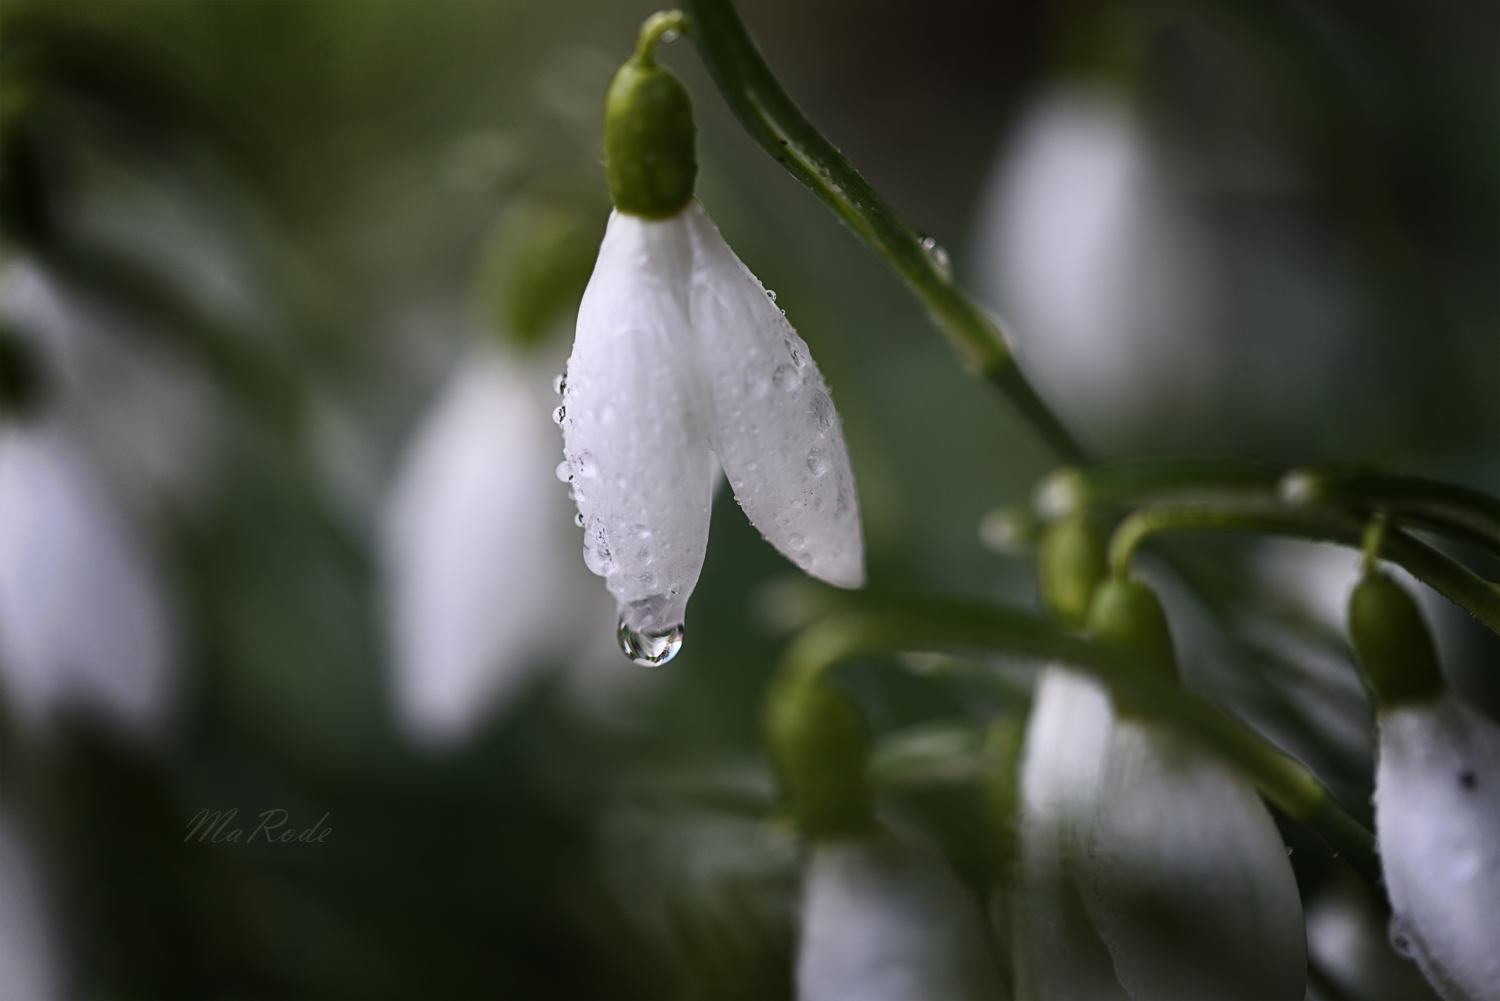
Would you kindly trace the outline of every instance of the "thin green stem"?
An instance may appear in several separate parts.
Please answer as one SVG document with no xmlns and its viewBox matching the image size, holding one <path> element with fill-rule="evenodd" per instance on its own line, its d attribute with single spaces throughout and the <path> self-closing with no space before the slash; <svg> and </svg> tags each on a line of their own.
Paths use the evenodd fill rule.
<svg viewBox="0 0 1500 1001">
<path fill-rule="evenodd" d="M 1162 454 L 1107 460 L 1085 468 L 1063 467 L 1044 478 L 1033 491 L 1032 504 L 1039 516 L 1051 520 L 1063 518 L 1089 507 L 1110 503 L 1138 503 L 1176 495 L 1271 494 L 1275 489 L 1283 469 L 1264 462 L 1232 455 Z"/>
<path fill-rule="evenodd" d="M 1500 501 L 1483 493 L 1438 481 L 1380 471 L 1356 465 L 1333 464 L 1296 469 L 1286 475 L 1279 486 L 1282 498 L 1290 503 L 1325 505 L 1365 514 L 1383 510 L 1397 522 L 1428 528 L 1467 543 L 1500 559 Z"/>
<path fill-rule="evenodd" d="M 822 200 L 854 233 L 898 274 L 914 292 L 964 363 L 999 388 L 1023 417 L 1064 461 L 1082 463 L 1087 454 L 1018 368 L 1003 332 L 991 315 L 964 293 L 953 280 L 945 252 L 901 221 L 843 154 L 812 125 L 773 75 L 730 0 L 687 0 L 688 29 L 724 98 L 747 131 L 778 163 Z"/>
<path fill-rule="evenodd" d="M 1117 529 L 1110 543 L 1110 563 L 1117 573 L 1126 571 L 1137 548 L 1149 537 L 1167 532 L 1196 531 L 1226 531 L 1290 537 L 1363 549 L 1365 525 L 1359 520 L 1327 511 L 1260 502 L 1204 504 L 1165 504 L 1144 508 L 1131 514 Z M 1500 590 L 1460 563 L 1393 526 L 1386 531 L 1381 548 L 1381 557 L 1398 565 L 1472 615 L 1496 633 L 1500 633 Z"/>
<path fill-rule="evenodd" d="M 1266 797 L 1290 817 L 1315 832 L 1373 883 L 1379 880 L 1373 835 L 1340 808 L 1330 792 L 1303 766 L 1201 699 L 1174 686 L 1155 682 L 1127 656 L 1066 633 L 1052 623 L 1024 612 L 994 606 L 907 600 L 899 603 L 871 600 L 867 609 L 842 613 L 820 621 L 801 633 L 785 653 L 777 675 L 782 685 L 814 682 L 842 660 L 862 655 L 907 650 L 964 655 L 1010 654 L 1067 662 L 1095 673 L 1120 698 L 1195 737 L 1252 779 Z"/>
<path fill-rule="evenodd" d="M 687 30 L 687 17 L 681 10 L 664 10 L 651 15 L 640 27 L 634 58 L 645 67 L 654 65 L 655 52 L 658 45 L 670 33 L 674 35 L 681 34 Z"/>
</svg>

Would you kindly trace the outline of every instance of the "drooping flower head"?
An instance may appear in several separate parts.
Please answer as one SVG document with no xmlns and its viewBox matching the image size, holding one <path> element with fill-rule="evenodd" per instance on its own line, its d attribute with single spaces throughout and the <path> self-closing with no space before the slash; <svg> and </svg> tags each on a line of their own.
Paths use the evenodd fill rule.
<svg viewBox="0 0 1500 1001">
<path fill-rule="evenodd" d="M 690 101 L 681 83 L 653 59 L 655 44 L 681 15 L 656 15 L 644 25 L 638 50 L 616 75 L 607 99 L 605 131 L 606 171 L 615 208 L 581 307 L 558 420 L 563 430 L 566 468 L 584 532 L 584 560 L 602 578 L 619 605 L 621 648 L 639 663 L 663 663 L 679 649 L 686 608 L 706 553 L 715 454 L 747 516 L 771 544 L 809 574 L 841 587 L 859 587 L 864 582 L 863 547 L 854 481 L 837 411 L 811 354 L 768 292 L 734 254 L 692 194 L 696 169 Z"/>
</svg>

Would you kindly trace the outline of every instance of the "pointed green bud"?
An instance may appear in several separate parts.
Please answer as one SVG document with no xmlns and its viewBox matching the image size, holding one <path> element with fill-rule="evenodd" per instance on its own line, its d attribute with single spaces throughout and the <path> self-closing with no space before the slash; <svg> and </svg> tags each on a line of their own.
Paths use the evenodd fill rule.
<svg viewBox="0 0 1500 1001">
<path fill-rule="evenodd" d="M 1349 606 L 1349 631 L 1351 640 L 1382 707 L 1430 701 L 1442 692 L 1444 684 L 1433 639 L 1415 601 L 1407 591 L 1387 574 L 1374 570 L 1365 574 L 1352 593 Z"/>
<path fill-rule="evenodd" d="M 1093 639 L 1102 645 L 1131 656 L 1143 674 L 1143 680 L 1152 680 L 1174 685 L 1178 683 L 1178 674 L 1170 631 L 1165 613 L 1159 599 L 1149 587 L 1139 581 L 1117 576 L 1108 579 L 1096 589 L 1089 611 L 1088 628 Z M 1130 712 L 1132 707 L 1117 704 L 1121 712 Z"/>
<path fill-rule="evenodd" d="M 655 62 L 655 48 L 665 35 L 682 31 L 687 20 L 679 10 L 653 14 L 642 26 L 635 53 L 616 72 L 606 96 L 604 143 L 606 176 L 612 201 L 620 212 L 652 219 L 668 218 L 682 211 L 693 197 L 697 168 L 695 149 L 696 132 L 688 90 L 675 75 Z"/>
<path fill-rule="evenodd" d="M 842 837 L 863 833 L 873 827 L 873 797 L 867 778 L 870 737 L 861 710 L 846 694 L 821 680 L 787 682 L 774 689 L 767 707 L 765 723 L 767 742 L 786 806 L 802 832 L 809 837 Z"/>
<path fill-rule="evenodd" d="M 1100 527 L 1087 513 L 1079 512 L 1049 524 L 1041 535 L 1037 567 L 1040 590 L 1045 603 L 1058 620 L 1069 629 L 1079 630 L 1085 627 L 1093 591 L 1107 575 L 1106 540 Z"/>
</svg>

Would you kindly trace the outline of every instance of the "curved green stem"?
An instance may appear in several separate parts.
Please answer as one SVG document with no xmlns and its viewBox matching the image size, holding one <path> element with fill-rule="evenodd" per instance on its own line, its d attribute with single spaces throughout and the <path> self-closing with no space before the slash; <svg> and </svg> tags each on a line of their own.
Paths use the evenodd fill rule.
<svg viewBox="0 0 1500 1001">
<path fill-rule="evenodd" d="M 1363 549 L 1364 522 L 1329 512 L 1270 503 L 1243 502 L 1204 504 L 1164 504 L 1136 510 L 1119 525 L 1110 543 L 1110 563 L 1116 572 L 1125 572 L 1137 548 L 1151 536 L 1167 532 L 1192 531 L 1227 531 L 1291 537 Z M 1493 631 L 1500 634 L 1500 590 L 1452 558 L 1392 526 L 1386 530 L 1381 546 L 1381 557 L 1400 566 L 1481 621 Z"/>
<path fill-rule="evenodd" d="M 811 124 L 774 77 L 730 0 L 685 0 L 688 28 L 726 101 L 747 131 L 776 161 L 817 196 L 908 284 L 963 361 L 1002 391 L 1030 425 L 1067 462 L 1084 462 L 1086 453 L 1021 372 L 995 319 L 955 285 L 944 251 L 902 222 L 842 153 Z"/>
<path fill-rule="evenodd" d="M 1107 460 L 1085 468 L 1063 467 L 1041 480 L 1033 491 L 1032 504 L 1038 515 L 1050 520 L 1063 518 L 1089 507 L 1112 502 L 1137 502 L 1177 494 L 1241 494 L 1248 492 L 1272 494 L 1283 472 L 1279 467 L 1256 460 L 1231 455 L 1195 454 L 1158 454 Z"/>
<path fill-rule="evenodd" d="M 1366 514 L 1384 510 L 1396 521 L 1431 529 L 1470 544 L 1500 559 L 1500 500 L 1479 492 L 1443 482 L 1373 470 L 1367 467 L 1337 464 L 1296 469 L 1287 474 L 1280 483 L 1280 496 L 1289 503 L 1328 505 Z"/>
<path fill-rule="evenodd" d="M 1318 834 L 1372 883 L 1379 879 L 1373 835 L 1341 809 L 1329 791 L 1304 767 L 1236 721 L 1177 686 L 1155 683 L 1126 656 L 1081 639 L 1032 614 L 994 606 L 912 601 L 891 604 L 872 600 L 867 609 L 842 613 L 809 626 L 789 647 L 778 670 L 778 686 L 812 683 L 842 660 L 861 655 L 910 650 L 966 655 L 1017 654 L 1072 664 L 1097 674 L 1117 696 L 1191 734 L 1249 776 L 1266 797 L 1290 817 Z"/>
</svg>

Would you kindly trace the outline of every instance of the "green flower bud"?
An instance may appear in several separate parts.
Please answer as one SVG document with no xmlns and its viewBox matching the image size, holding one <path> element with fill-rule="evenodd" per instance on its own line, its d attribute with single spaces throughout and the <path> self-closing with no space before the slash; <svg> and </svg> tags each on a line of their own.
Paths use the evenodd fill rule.
<svg viewBox="0 0 1500 1001">
<path fill-rule="evenodd" d="M 678 11 L 656 13 L 643 24 L 635 53 L 616 72 L 606 96 L 604 139 L 606 176 L 611 197 L 620 212 L 652 219 L 670 218 L 682 210 L 693 197 L 697 168 L 695 153 L 696 132 L 688 90 L 675 75 L 655 62 L 654 51 L 664 33 L 682 30 L 686 18 Z"/>
<path fill-rule="evenodd" d="M 482 272 L 492 283 L 488 291 L 498 332 L 524 345 L 536 344 L 560 317 L 577 306 L 587 285 L 605 227 L 605 209 L 577 196 L 523 196 L 503 215 L 494 232 Z"/>
<path fill-rule="evenodd" d="M 1168 623 L 1159 599 L 1149 587 L 1138 581 L 1122 577 L 1111 577 L 1096 589 L 1088 614 L 1088 627 L 1093 638 L 1102 645 L 1132 656 L 1138 666 L 1148 678 L 1171 684 L 1178 683 L 1176 661 Z M 1130 712 L 1129 706 L 1118 706 L 1122 712 Z"/>
<path fill-rule="evenodd" d="M 1351 640 L 1382 707 L 1429 701 L 1441 693 L 1444 683 L 1431 633 L 1414 600 L 1409 593 L 1387 574 L 1376 571 L 1366 573 L 1352 593 L 1349 606 L 1349 631 Z"/>
<path fill-rule="evenodd" d="M 811 837 L 842 837 L 866 832 L 873 827 L 873 798 L 866 775 L 870 737 L 861 711 L 847 695 L 821 680 L 787 682 L 775 689 L 767 707 L 765 725 L 767 742 L 786 806 L 802 832 Z"/>
<path fill-rule="evenodd" d="M 1062 624 L 1071 629 L 1082 629 L 1086 624 L 1091 599 L 1097 584 L 1107 576 L 1106 543 L 1102 530 L 1088 514 L 1079 512 L 1052 523 L 1043 532 L 1038 550 L 1038 574 L 1040 591 L 1047 606 Z"/>
</svg>

